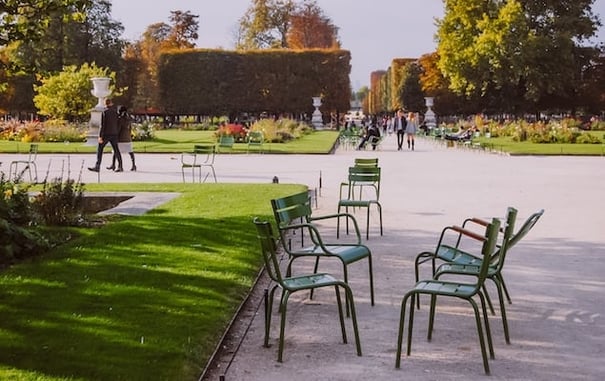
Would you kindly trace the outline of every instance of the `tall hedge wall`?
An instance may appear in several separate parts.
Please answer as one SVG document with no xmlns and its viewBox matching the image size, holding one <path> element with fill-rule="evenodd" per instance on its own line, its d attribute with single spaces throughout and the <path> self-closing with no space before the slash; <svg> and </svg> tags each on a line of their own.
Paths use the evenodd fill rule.
<svg viewBox="0 0 605 381">
<path fill-rule="evenodd" d="M 343 50 L 310 50 L 292 51 L 286 50 L 234 51 L 199 49 L 166 52 L 160 57 L 158 73 L 162 109 L 171 114 L 206 115 L 236 115 L 242 112 L 258 113 L 262 112 L 299 114 L 304 113 L 311 114 L 314 110 L 311 97 L 322 95 L 322 112 L 344 112 L 350 108 L 350 52 Z"/>
</svg>

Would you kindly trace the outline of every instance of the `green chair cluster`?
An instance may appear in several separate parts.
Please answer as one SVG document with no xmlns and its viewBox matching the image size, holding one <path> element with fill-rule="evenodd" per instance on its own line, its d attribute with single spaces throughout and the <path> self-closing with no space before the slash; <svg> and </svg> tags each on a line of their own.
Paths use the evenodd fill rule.
<svg viewBox="0 0 605 381">
<path fill-rule="evenodd" d="M 436 249 L 419 253 L 415 260 L 415 269 L 416 285 L 404 297 L 401 310 L 396 367 L 400 366 L 404 319 L 407 301 L 411 296 L 408 332 L 407 353 L 409 357 L 411 350 L 411 340 L 414 311 L 414 304 L 420 305 L 420 295 L 430 295 L 430 303 L 428 341 L 432 338 L 437 296 L 447 296 L 468 300 L 474 310 L 485 373 L 490 374 L 488 361 L 478 307 L 473 299 L 476 295 L 480 300 L 490 357 L 494 359 L 494 351 L 488 319 L 487 305 L 493 314 L 494 310 L 485 285 L 485 279 L 493 280 L 498 294 L 501 317 L 506 343 L 511 343 L 504 301 L 505 294 L 510 304 L 510 297 L 506 288 L 502 273 L 507 253 L 513 247 L 532 229 L 543 214 L 544 209 L 530 215 L 520 228 L 514 233 L 518 211 L 509 206 L 502 226 L 498 219 L 494 219 L 490 222 L 477 218 L 467 218 L 461 226 L 447 226 L 442 231 Z M 432 263 L 432 278 L 428 280 L 419 280 L 419 266 L 428 262 Z M 462 248 L 463 238 L 482 243 L 482 250 L 478 253 Z M 471 280 L 467 282 L 444 281 L 440 278 L 447 275 L 456 275 L 455 279 L 464 278 Z M 484 235 L 468 228 L 468 224 L 485 228 Z M 453 244 L 445 243 L 448 237 L 453 240 Z M 437 260 L 442 263 L 437 266 Z"/>
</svg>

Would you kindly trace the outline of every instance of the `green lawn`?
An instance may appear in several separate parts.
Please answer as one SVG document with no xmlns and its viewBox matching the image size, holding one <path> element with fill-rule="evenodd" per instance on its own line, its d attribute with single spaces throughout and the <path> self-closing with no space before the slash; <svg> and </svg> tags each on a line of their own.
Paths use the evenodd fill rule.
<svg viewBox="0 0 605 381">
<path fill-rule="evenodd" d="M 173 129 L 155 131 L 155 140 L 150 141 L 134 142 L 134 151 L 142 153 L 178 153 L 192 150 L 193 145 L 197 143 L 212 143 L 216 141 L 213 131 L 185 131 Z M 331 151 L 338 136 L 336 131 L 325 130 L 313 132 L 298 139 L 285 143 L 265 143 L 263 149 L 267 153 L 287 154 L 291 153 L 312 154 L 325 154 Z M 96 146 L 88 146 L 83 143 L 61 143 L 39 143 L 39 153 L 92 153 L 96 151 Z M 29 143 L 0 140 L 0 153 L 23 153 L 29 150 Z M 247 153 L 247 143 L 236 143 L 230 153 Z"/>
<path fill-rule="evenodd" d="M 479 142 L 484 146 L 497 151 L 509 153 L 513 155 L 601 155 L 605 155 L 605 144 L 565 144 L 559 143 L 543 144 L 533 143 L 528 141 L 522 142 L 515 142 L 509 137 L 487 138 L 481 138 L 473 139 L 473 142 Z"/>
<path fill-rule="evenodd" d="M 143 216 L 120 217 L 101 228 L 78 229 L 78 237 L 41 258 L 3 270 L 0 276 L 0 380 L 194 380 L 198 378 L 238 306 L 252 285 L 262 263 L 252 219 L 256 215 L 272 220 L 270 199 L 301 191 L 303 186 L 275 184 L 246 185 L 232 184 L 133 184 L 91 184 L 86 186 L 87 191 L 182 191 L 182 196 Z"/>
</svg>

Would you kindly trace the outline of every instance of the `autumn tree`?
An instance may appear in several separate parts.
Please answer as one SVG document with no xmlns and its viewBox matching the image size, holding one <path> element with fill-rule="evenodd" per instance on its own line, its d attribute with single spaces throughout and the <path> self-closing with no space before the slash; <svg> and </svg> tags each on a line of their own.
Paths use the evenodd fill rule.
<svg viewBox="0 0 605 381">
<path fill-rule="evenodd" d="M 290 19 L 295 9 L 295 4 L 293 0 L 253 0 L 250 6 L 239 21 L 236 39 L 236 49 L 241 50 L 277 48 L 287 48 L 287 37 L 290 26 Z"/>
<path fill-rule="evenodd" d="M 295 12 L 290 17 L 291 24 L 287 36 L 288 47 L 292 49 L 323 48 L 327 48 L 340 49 L 340 44 L 338 37 L 338 29 L 324 13 L 314 0 L 306 0 L 296 8 Z"/>
<path fill-rule="evenodd" d="M 195 41 L 198 37 L 199 24 L 197 20 L 199 16 L 192 14 L 188 11 L 171 11 L 170 24 L 160 22 L 149 25 L 139 41 L 127 45 L 124 54 L 126 76 L 123 77 L 121 85 L 129 87 L 122 102 L 132 108 L 141 109 L 146 109 L 159 105 L 158 72 L 158 62 L 161 52 L 172 49 L 188 49 L 195 46 Z"/>
</svg>

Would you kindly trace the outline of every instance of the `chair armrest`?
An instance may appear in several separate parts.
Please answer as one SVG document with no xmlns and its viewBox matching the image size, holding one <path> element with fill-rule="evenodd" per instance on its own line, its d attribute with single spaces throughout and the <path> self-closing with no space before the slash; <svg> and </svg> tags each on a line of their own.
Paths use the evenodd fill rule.
<svg viewBox="0 0 605 381">
<path fill-rule="evenodd" d="M 339 218 L 343 217 L 346 218 L 352 222 L 353 226 L 357 239 L 357 244 L 361 244 L 361 235 L 358 224 L 355 217 L 352 214 L 348 213 L 335 213 L 337 214 L 326 215 L 314 217 L 312 215 L 309 219 L 309 221 L 317 221 L 330 219 L 335 218 Z"/>
<path fill-rule="evenodd" d="M 486 240 L 486 237 L 483 236 L 477 233 L 464 228 L 459 226 L 454 225 L 448 228 L 461 234 L 477 240 L 482 242 Z"/>
</svg>

